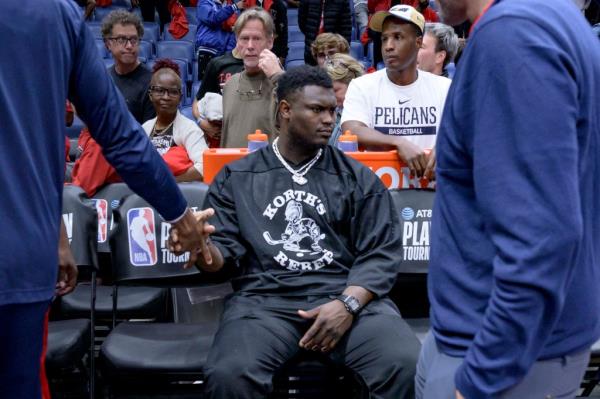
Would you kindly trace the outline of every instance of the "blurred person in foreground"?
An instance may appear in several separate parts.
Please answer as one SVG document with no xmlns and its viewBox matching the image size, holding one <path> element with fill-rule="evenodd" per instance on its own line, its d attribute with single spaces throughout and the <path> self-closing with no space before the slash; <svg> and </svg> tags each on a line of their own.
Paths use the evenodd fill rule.
<svg viewBox="0 0 600 399">
<path fill-rule="evenodd" d="M 2 130 L 11 134 L 0 134 L 0 184 L 7 189 L 0 198 L 0 326 L 0 397 L 15 399 L 40 398 L 44 376 L 40 372 L 45 315 L 57 283 L 60 216 L 65 165 L 64 150 L 65 99 L 71 100 L 97 141 L 103 146 L 105 155 L 134 191 L 146 198 L 179 232 L 178 243 L 172 245 L 176 252 L 191 250 L 190 262 L 194 262 L 205 240 L 174 179 L 154 149 L 140 125 L 131 117 L 121 96 L 108 75 L 100 58 L 92 35 L 80 16 L 80 10 L 74 2 L 55 0 L 3 0 L 0 4 L 0 35 L 3 39 L 0 57 L 12 60 L 0 69 L 0 125 Z M 72 267 L 58 273 L 59 285 L 74 284 Z M 45 40 L 31 40 L 32 36 Z"/>
<path fill-rule="evenodd" d="M 477 399 L 574 398 L 589 360 L 590 346 L 600 337 L 600 209 L 597 202 L 600 197 L 600 112 L 600 47 L 584 17 L 570 0 L 439 0 L 443 21 L 454 26 L 468 19 L 474 24 L 449 93 L 437 143 L 437 191 L 433 214 L 428 282 L 432 329 L 423 346 L 416 380 L 417 398 L 437 399 L 458 398 Z"/>
</svg>

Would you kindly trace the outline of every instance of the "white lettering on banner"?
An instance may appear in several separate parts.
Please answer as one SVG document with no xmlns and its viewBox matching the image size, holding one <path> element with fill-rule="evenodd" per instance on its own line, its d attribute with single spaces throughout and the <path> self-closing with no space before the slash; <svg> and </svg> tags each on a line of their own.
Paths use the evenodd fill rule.
<svg viewBox="0 0 600 399">
<path fill-rule="evenodd" d="M 407 222 L 409 221 L 403 223 L 403 246 L 408 245 L 410 239 L 411 245 L 416 246 L 429 246 L 429 234 L 431 223 L 430 221 L 421 221 Z"/>
<path fill-rule="evenodd" d="M 429 261 L 430 250 L 430 246 L 411 246 L 403 248 L 403 260 L 416 261 Z"/>
<path fill-rule="evenodd" d="M 73 229 L 73 213 L 67 213 L 69 214 L 64 214 L 62 215 L 64 224 L 66 228 L 67 236 L 69 241 L 69 245 L 72 241 Z"/>
<path fill-rule="evenodd" d="M 190 254 L 191 253 L 187 252 L 179 256 L 174 255 L 172 252 L 167 249 L 162 248 L 164 249 L 161 249 L 162 255 L 162 260 L 163 264 L 172 263 L 181 263 L 186 262 L 189 260 Z"/>
<path fill-rule="evenodd" d="M 189 261 L 190 253 L 188 252 L 178 256 L 174 254 L 168 250 L 168 241 L 170 233 L 171 228 L 171 224 L 166 222 L 162 222 L 161 225 L 160 244 L 162 255 L 162 264 L 177 263 L 181 263 Z M 195 210 L 194 207 L 190 209 Z"/>
</svg>

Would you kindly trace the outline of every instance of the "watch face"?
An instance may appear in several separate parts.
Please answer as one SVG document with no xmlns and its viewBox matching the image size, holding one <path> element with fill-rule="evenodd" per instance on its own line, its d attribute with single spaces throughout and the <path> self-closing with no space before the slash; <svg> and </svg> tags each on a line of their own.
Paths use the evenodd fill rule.
<svg viewBox="0 0 600 399">
<path fill-rule="evenodd" d="M 351 308 L 352 312 L 356 312 L 359 310 L 360 306 L 360 305 L 357 299 L 353 297 L 348 297 L 347 299 L 347 303 L 350 308 Z"/>
</svg>

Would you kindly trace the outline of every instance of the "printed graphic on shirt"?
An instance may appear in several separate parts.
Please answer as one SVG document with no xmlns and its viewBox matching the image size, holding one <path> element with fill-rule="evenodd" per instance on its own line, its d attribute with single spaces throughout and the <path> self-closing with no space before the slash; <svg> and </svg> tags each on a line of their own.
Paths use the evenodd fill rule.
<svg viewBox="0 0 600 399">
<path fill-rule="evenodd" d="M 107 241 L 108 227 L 108 202 L 104 199 L 92 199 L 93 203 L 94 202 L 97 213 L 97 240 L 99 243 L 103 243 Z"/>
<path fill-rule="evenodd" d="M 429 261 L 430 251 L 430 234 L 432 209 L 414 209 L 410 207 L 406 207 L 401 210 L 400 214 L 403 226 L 402 242 L 403 248 L 403 260 L 412 261 Z"/>
<path fill-rule="evenodd" d="M 162 156 L 174 145 L 174 142 L 172 134 L 166 134 L 162 135 L 157 135 L 152 137 L 151 140 L 153 145 L 159 154 Z"/>
<path fill-rule="evenodd" d="M 407 136 L 418 135 L 434 135 L 437 133 L 438 111 L 436 106 L 410 106 L 410 100 L 398 100 L 398 106 L 388 107 L 379 106 L 375 107 L 374 124 L 374 128 L 383 134 Z"/>
<path fill-rule="evenodd" d="M 320 241 L 325 239 L 326 235 L 322 233 L 317 221 L 304 215 L 304 204 L 313 207 L 319 215 L 324 215 L 326 211 L 322 201 L 316 195 L 303 191 L 289 189 L 281 195 L 276 196 L 263 212 L 263 216 L 281 226 L 280 221 L 285 225 L 284 230 L 273 234 L 269 231 L 265 231 L 261 234 L 268 245 L 281 248 L 273 259 L 280 265 L 289 270 L 317 270 L 333 262 L 333 253 L 329 250 L 322 247 Z"/>
<path fill-rule="evenodd" d="M 127 213 L 127 223 L 129 243 L 129 252 L 132 265 L 137 266 L 151 266 L 156 264 L 157 260 L 157 253 L 154 214 L 153 210 L 148 207 L 130 209 Z"/>
</svg>

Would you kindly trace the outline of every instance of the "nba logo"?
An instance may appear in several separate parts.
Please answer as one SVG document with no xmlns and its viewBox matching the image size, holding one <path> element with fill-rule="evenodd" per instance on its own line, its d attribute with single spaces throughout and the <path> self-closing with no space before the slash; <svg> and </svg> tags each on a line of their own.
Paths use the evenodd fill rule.
<svg viewBox="0 0 600 399">
<path fill-rule="evenodd" d="M 107 212 L 108 204 L 106 200 L 102 199 L 93 199 L 96 208 L 98 221 L 98 234 L 97 241 L 100 243 L 104 243 L 107 239 L 107 225 L 108 227 Z"/>
<path fill-rule="evenodd" d="M 156 264 L 157 260 L 157 252 L 154 217 L 154 213 L 152 209 L 148 207 L 136 208 L 130 209 L 127 213 L 127 221 L 130 255 L 130 261 L 135 266 L 151 266 Z"/>
</svg>

